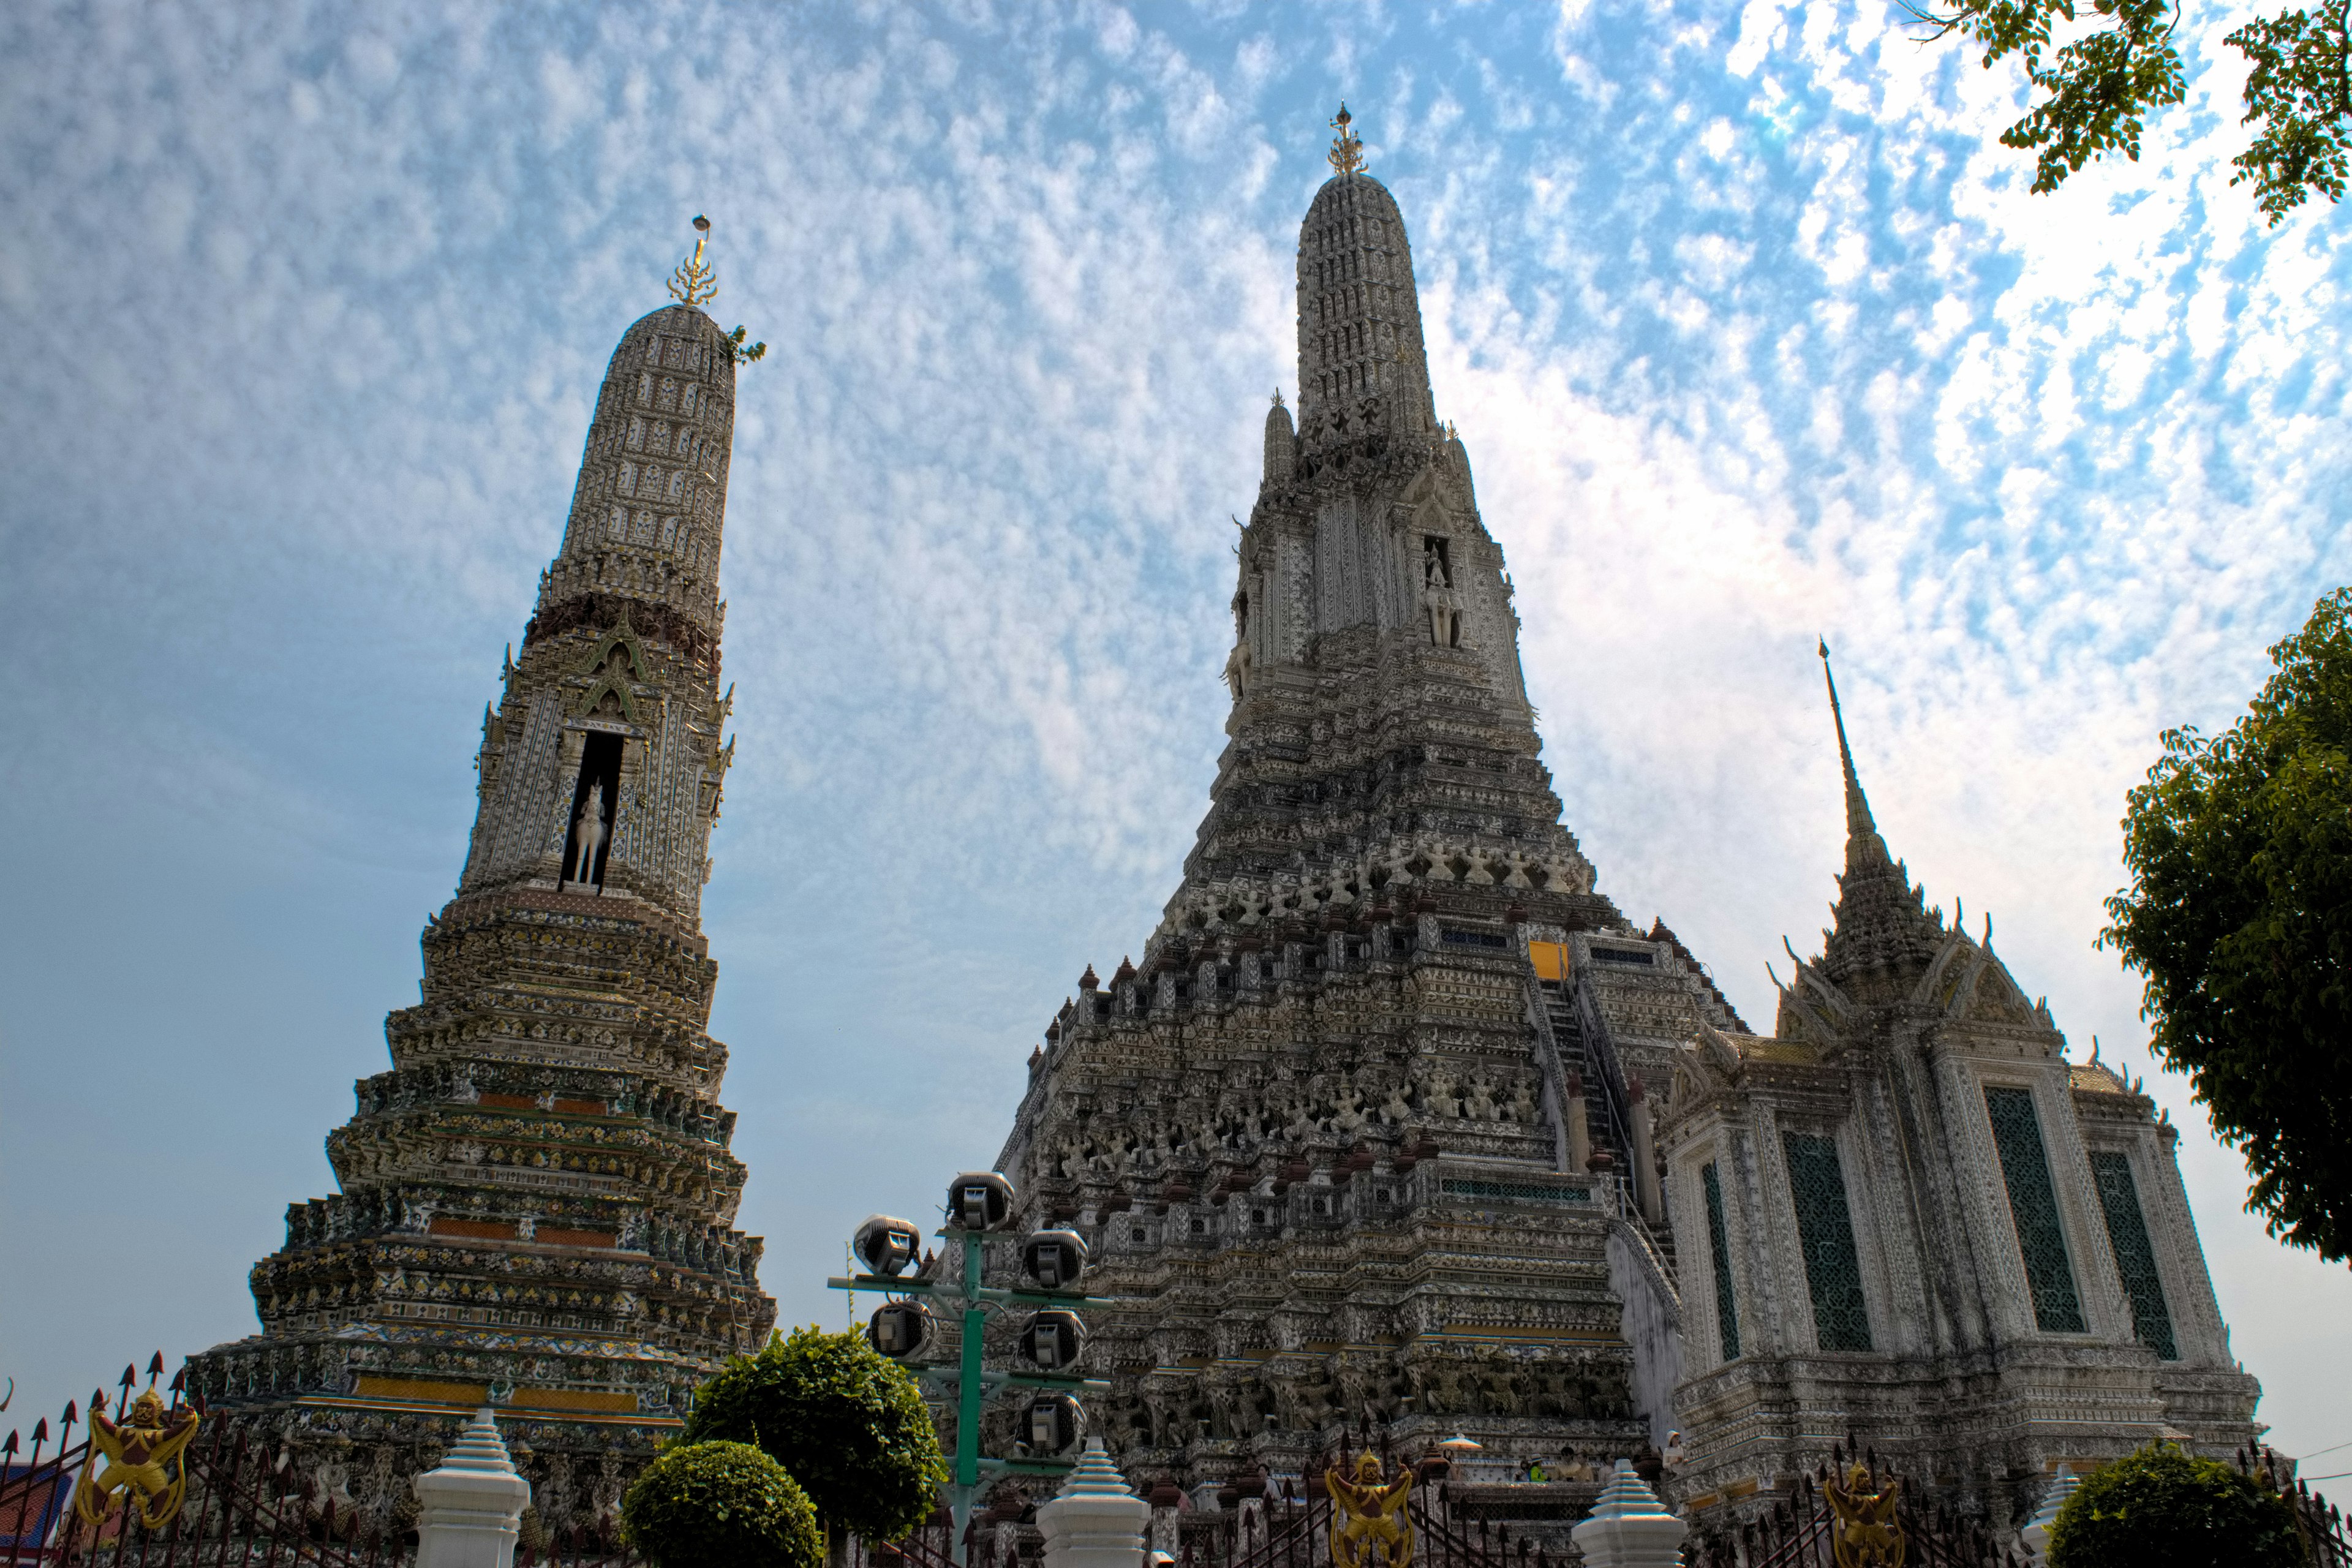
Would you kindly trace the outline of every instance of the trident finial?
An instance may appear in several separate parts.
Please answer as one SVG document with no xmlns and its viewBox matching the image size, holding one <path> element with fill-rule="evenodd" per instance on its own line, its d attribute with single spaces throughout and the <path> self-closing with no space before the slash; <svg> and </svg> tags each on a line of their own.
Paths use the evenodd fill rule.
<svg viewBox="0 0 2352 1568">
<path fill-rule="evenodd" d="M 714 272 L 704 263 L 710 223 L 705 216 L 698 215 L 691 221 L 698 237 L 693 256 L 677 268 L 668 285 L 668 290 L 675 299 L 687 305 L 699 307 L 715 296 L 717 286 Z"/>
<path fill-rule="evenodd" d="M 1337 173 L 1343 175 L 1362 173 L 1365 163 L 1361 143 L 1350 129 L 1352 119 L 1343 101 L 1336 117 L 1328 122 L 1339 132 L 1328 153 L 1328 161 Z"/>
</svg>

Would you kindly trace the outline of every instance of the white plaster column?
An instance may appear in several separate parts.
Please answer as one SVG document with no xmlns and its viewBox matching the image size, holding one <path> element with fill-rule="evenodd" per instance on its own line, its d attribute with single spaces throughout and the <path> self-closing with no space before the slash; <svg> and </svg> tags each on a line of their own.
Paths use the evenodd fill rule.
<svg viewBox="0 0 2352 1568">
<path fill-rule="evenodd" d="M 521 1515 L 530 1498 L 530 1485 L 517 1473 L 488 1407 L 483 1407 L 467 1426 L 439 1468 L 414 1478 L 414 1487 L 419 1504 L 417 1568 L 511 1568 Z"/>
<path fill-rule="evenodd" d="M 1657 1176 L 1653 1115 L 1642 1081 L 1637 1075 L 1629 1086 L 1634 1195 L 1643 1218 L 1654 1226 L 1664 1224 L 1663 1199 Z"/>
<path fill-rule="evenodd" d="M 1586 1568 L 1675 1568 L 1682 1563 L 1681 1543 L 1689 1530 L 1686 1523 L 1670 1513 L 1634 1471 L 1629 1459 L 1618 1458 L 1613 1475 L 1597 1499 L 1590 1516 L 1572 1529 L 1571 1537 L 1583 1556 Z"/>
<path fill-rule="evenodd" d="M 1569 1170 L 1580 1176 L 1587 1173 L 1592 1151 L 1589 1121 L 1589 1108 L 1580 1074 L 1571 1071 L 1565 1078 L 1566 1104 L 1562 1108 L 1569 1153 Z"/>
<path fill-rule="evenodd" d="M 1089 1437 L 1079 1460 L 1053 1500 L 1036 1509 L 1036 1522 L 1044 1537 L 1044 1568 L 1144 1568 L 1145 1531 L 1152 1517 L 1150 1506 L 1129 1489 L 1123 1477 L 1108 1458 L 1099 1437 Z"/>
</svg>

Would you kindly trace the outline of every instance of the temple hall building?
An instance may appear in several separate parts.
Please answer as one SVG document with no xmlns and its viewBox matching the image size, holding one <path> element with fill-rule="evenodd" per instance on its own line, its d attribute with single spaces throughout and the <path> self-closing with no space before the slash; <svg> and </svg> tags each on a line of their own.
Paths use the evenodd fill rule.
<svg viewBox="0 0 2352 1568">
<path fill-rule="evenodd" d="M 1459 1434 L 1481 1446 L 1456 1480 L 1500 1486 L 1539 1462 L 1557 1481 L 1681 1436 L 1668 1492 L 1716 1521 L 1753 1510 L 1850 1435 L 1899 1458 L 1972 1511 L 2006 1518 L 2057 1461 L 2105 1458 L 2169 1431 L 2214 1454 L 2250 1439 L 2256 1384 L 2232 1362 L 2173 1160 L 2174 1131 L 2116 1073 L 2066 1060 L 2062 1036 L 1990 950 L 1927 909 L 1874 830 L 1848 757 L 1850 840 L 1835 931 L 1790 980 L 1769 1038 L 1753 1032 L 1670 928 L 1626 920 L 1562 820 L 1517 658 L 1519 612 L 1501 543 L 1479 509 L 1466 440 L 1437 414 L 1403 215 L 1364 163 L 1346 113 L 1297 240 L 1296 418 L 1278 393 L 1265 419 L 1262 482 L 1238 542 L 1225 746 L 1182 878 L 1137 952 L 1084 975 L 1046 1027 L 1000 1159 L 1034 1224 L 1076 1226 L 1103 1262 L 1089 1287 L 1129 1304 L 1091 1312 L 1094 1424 L 1131 1475 L 1178 1488 L 1203 1508 L 1305 1469 L 1367 1420 L 1409 1454 Z"/>
<path fill-rule="evenodd" d="M 463 1417 L 488 1404 L 530 1457 L 539 1519 L 551 1525 L 611 1520 L 625 1476 L 679 1425 L 689 1392 L 727 1357 L 765 1342 L 776 1310 L 755 1279 L 761 1243 L 732 1227 L 746 1172 L 728 1149 L 735 1118 L 719 1100 L 729 1053 L 706 1032 L 716 975 L 698 918 L 730 746 L 720 680 L 720 558 L 740 346 L 701 310 L 714 286 L 700 241 L 671 285 L 678 302 L 643 317 L 622 335 L 599 393 L 562 540 L 481 729 L 477 817 L 456 895 L 425 927 L 420 1000 L 386 1017 L 390 1069 L 357 1082 L 354 1117 L 326 1140 L 340 1191 L 289 1208 L 285 1245 L 250 1272 L 262 1331 L 191 1358 L 190 1387 L 215 1411 L 261 1419 L 284 1434 L 320 1487 L 388 1507 L 421 1453 L 438 1450 Z"/>
</svg>

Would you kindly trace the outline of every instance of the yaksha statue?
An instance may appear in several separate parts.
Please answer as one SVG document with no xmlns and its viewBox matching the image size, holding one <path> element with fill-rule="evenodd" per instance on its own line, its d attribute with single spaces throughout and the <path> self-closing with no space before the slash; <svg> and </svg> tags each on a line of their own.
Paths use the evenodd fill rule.
<svg viewBox="0 0 2352 1568">
<path fill-rule="evenodd" d="M 184 1452 L 195 1435 L 201 1416 L 193 1407 L 168 1413 L 162 1398 L 151 1389 L 137 1396 L 121 1424 L 114 1423 L 95 1405 L 90 1413 L 92 1446 L 105 1461 L 104 1468 L 86 1468 L 76 1488 L 74 1502 L 80 1519 L 95 1528 L 115 1508 L 120 1495 L 134 1491 L 141 1522 L 151 1531 L 166 1526 L 178 1515 L 187 1489 Z"/>
<path fill-rule="evenodd" d="M 1414 1475 L 1409 1468 L 1392 1481 L 1385 1479 L 1382 1460 L 1369 1448 L 1359 1456 L 1353 1481 L 1333 1470 L 1325 1479 L 1334 1504 L 1329 1544 L 1332 1568 L 1409 1568 L 1413 1560 L 1414 1534 L 1407 1506 Z"/>
<path fill-rule="evenodd" d="M 1890 1478 L 1883 1489 L 1877 1488 L 1871 1466 L 1858 1461 L 1852 1465 L 1842 1481 L 1833 1476 L 1824 1483 L 1823 1491 L 1832 1515 L 1832 1548 L 1836 1568 L 1904 1568 L 1907 1544 L 1897 1512 L 1901 1479 Z"/>
</svg>

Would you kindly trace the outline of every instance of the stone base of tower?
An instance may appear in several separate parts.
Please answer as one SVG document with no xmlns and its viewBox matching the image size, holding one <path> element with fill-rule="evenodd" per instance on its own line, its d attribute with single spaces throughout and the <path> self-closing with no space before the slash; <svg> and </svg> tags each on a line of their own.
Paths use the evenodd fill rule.
<svg viewBox="0 0 2352 1568">
<path fill-rule="evenodd" d="M 359 1476 L 371 1487 L 427 1468 L 464 1420 L 488 1405 L 546 1501 L 535 1516 L 551 1526 L 592 1525 L 618 1500 L 618 1488 L 681 1424 L 692 1390 L 732 1355 L 758 1350 L 772 1328 L 776 1309 L 755 1282 L 761 1243 L 731 1227 L 743 1173 L 726 1147 L 734 1119 L 716 1102 L 725 1050 L 701 1030 L 716 971 L 691 925 L 626 892 L 587 893 L 523 883 L 452 901 L 425 930 L 424 1000 L 386 1019 L 394 1068 L 357 1084 L 358 1114 L 327 1140 L 341 1191 L 288 1209 L 286 1245 L 251 1270 L 262 1332 L 190 1359 L 189 1390 L 226 1418 L 250 1422 L 312 1469 L 321 1496 Z M 376 1506 L 401 1507 L 396 1486 Z"/>
<path fill-rule="evenodd" d="M 1052 1028 L 1000 1166 L 1016 1179 L 1027 1223 L 1069 1225 L 1087 1237 L 1099 1264 L 1089 1287 L 1122 1303 L 1091 1314 L 1089 1363 L 1113 1385 L 1090 1411 L 1128 1472 L 1212 1494 L 1253 1472 L 1298 1479 L 1338 1454 L 1346 1429 L 1370 1423 L 1412 1458 L 1458 1434 L 1483 1445 L 1465 1470 L 1500 1482 L 1538 1463 L 1553 1475 L 1606 1468 L 1657 1446 L 1673 1383 L 1672 1237 L 1643 1224 L 1610 1083 L 1667 1047 L 1651 1037 L 1706 1016 L 1734 1022 L 1665 931 L 1642 936 L 1562 873 L 1559 891 L 1530 886 L 1519 863 L 1483 849 L 1462 873 L 1443 869 L 1444 845 L 1417 858 L 1400 849 L 1394 878 L 1331 916 L 1191 925 L 1155 940 L 1141 971 L 1123 964 L 1106 986 L 1089 973 Z M 1629 1237 L 1659 1276 L 1657 1310 L 1634 1310 L 1642 1289 L 1614 1280 Z"/>
<path fill-rule="evenodd" d="M 1679 1492 L 1695 1518 L 1714 1525 L 1770 1505 L 1804 1472 L 1828 1461 L 1837 1442 L 1875 1452 L 1942 1502 L 1971 1516 L 2013 1525 L 2029 1512 L 2061 1466 L 2084 1473 L 2163 1436 L 2215 1458 L 2253 1443 L 2258 1431 L 2247 1418 L 2258 1389 L 2245 1373 L 2156 1366 L 2154 1354 L 2139 1347 L 2084 1346 L 2013 1351 L 1966 1369 L 1935 1359 L 1884 1358 L 1860 1367 L 1844 1357 L 1752 1357 L 1685 1383 L 1679 1392 L 1681 1413 L 1693 1441 Z"/>
<path fill-rule="evenodd" d="M 532 1484 L 531 1504 L 524 1521 L 526 1543 L 543 1550 L 550 1532 L 578 1530 L 607 1534 L 617 1532 L 619 1500 L 630 1480 L 683 1426 L 677 1415 L 559 1408 L 568 1390 L 507 1391 L 456 1373 L 399 1378 L 348 1369 L 341 1381 L 355 1391 L 225 1392 L 203 1396 L 208 1420 L 237 1429 L 274 1458 L 289 1489 L 301 1494 L 315 1516 L 331 1498 L 338 1519 L 356 1520 L 365 1532 L 409 1528 L 415 1513 L 413 1478 L 435 1468 L 478 1408 L 490 1404 L 518 1469 Z M 189 1358 L 190 1386 L 228 1390 L 266 1385 L 268 1379 L 315 1378 L 335 1364 L 336 1346 L 254 1337 Z"/>
</svg>

